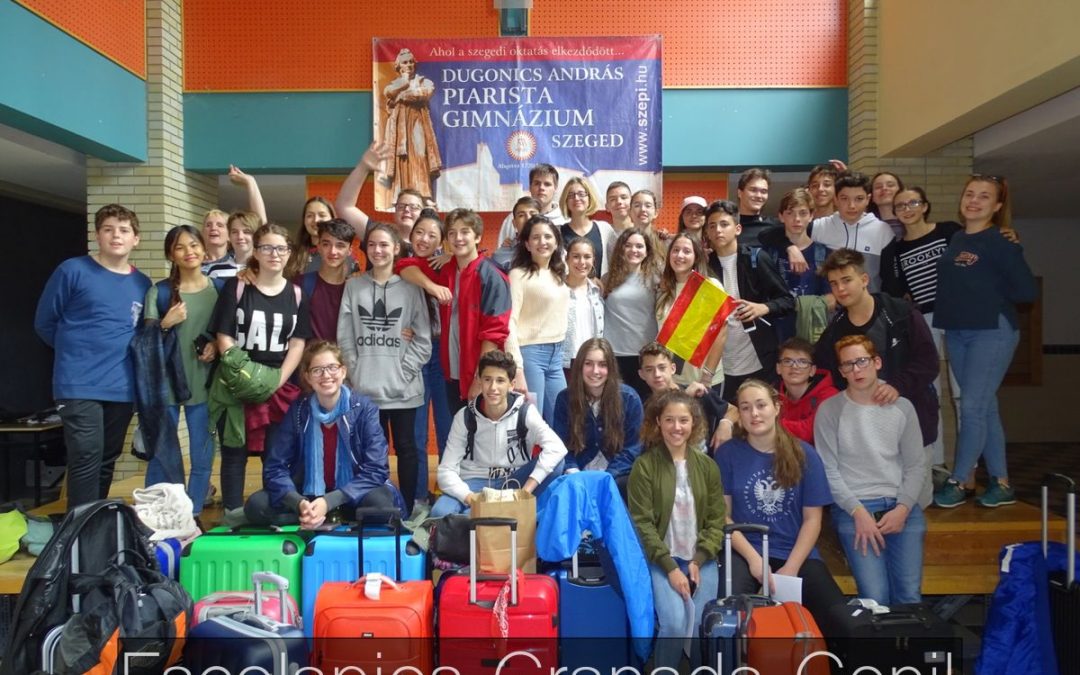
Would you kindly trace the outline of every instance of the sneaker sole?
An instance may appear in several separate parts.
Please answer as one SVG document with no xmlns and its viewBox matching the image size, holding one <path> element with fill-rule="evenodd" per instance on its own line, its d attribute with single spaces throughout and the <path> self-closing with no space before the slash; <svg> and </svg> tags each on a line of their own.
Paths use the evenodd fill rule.
<svg viewBox="0 0 1080 675">
<path fill-rule="evenodd" d="M 967 503 L 967 499 L 955 503 L 947 504 L 941 503 L 935 500 L 933 503 L 936 506 L 940 508 L 947 508 L 945 509 L 955 508 Z"/>
<path fill-rule="evenodd" d="M 996 508 L 1002 506 L 1016 504 L 1017 500 L 1015 499 L 1009 500 L 999 501 L 995 503 L 990 504 L 978 501 L 979 505 L 986 508 Z"/>
</svg>

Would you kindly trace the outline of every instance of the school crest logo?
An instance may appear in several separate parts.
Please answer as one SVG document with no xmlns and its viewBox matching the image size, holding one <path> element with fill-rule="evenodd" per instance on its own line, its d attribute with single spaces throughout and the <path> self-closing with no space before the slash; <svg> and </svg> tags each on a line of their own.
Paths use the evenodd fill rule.
<svg viewBox="0 0 1080 675">
<path fill-rule="evenodd" d="M 785 500 L 788 496 L 788 490 L 780 485 L 768 469 L 763 469 L 752 474 L 745 484 L 744 493 L 746 503 L 753 505 L 753 510 L 761 515 L 764 520 L 771 521 L 783 513 Z"/>
</svg>

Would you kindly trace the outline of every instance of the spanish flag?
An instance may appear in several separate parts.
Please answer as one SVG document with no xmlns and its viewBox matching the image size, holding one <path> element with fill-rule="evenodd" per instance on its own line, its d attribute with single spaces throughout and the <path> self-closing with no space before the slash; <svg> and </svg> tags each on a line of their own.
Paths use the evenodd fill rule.
<svg viewBox="0 0 1080 675">
<path fill-rule="evenodd" d="M 719 285 L 696 272 L 692 272 L 683 289 L 677 298 L 657 337 L 657 341 L 695 367 L 701 367 L 708 352 L 715 341 L 727 318 L 735 308 L 735 301 Z"/>
</svg>

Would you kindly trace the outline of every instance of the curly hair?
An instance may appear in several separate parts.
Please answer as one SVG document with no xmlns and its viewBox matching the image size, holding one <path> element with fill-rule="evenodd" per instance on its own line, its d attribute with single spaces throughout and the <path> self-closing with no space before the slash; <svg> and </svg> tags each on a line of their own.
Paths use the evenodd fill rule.
<svg viewBox="0 0 1080 675">
<path fill-rule="evenodd" d="M 705 442 L 706 424 L 703 412 L 696 398 L 681 389 L 672 389 L 650 397 L 645 411 L 643 427 L 641 431 L 641 437 L 644 447 L 650 451 L 666 448 L 659 422 L 659 418 L 669 406 L 681 404 L 687 407 L 692 417 L 692 428 L 690 436 L 687 441 L 687 448 L 699 447 Z"/>
</svg>

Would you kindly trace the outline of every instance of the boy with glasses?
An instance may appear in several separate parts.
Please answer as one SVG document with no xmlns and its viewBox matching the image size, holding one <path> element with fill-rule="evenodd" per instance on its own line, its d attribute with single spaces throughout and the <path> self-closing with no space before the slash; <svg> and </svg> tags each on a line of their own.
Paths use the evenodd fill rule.
<svg viewBox="0 0 1080 675">
<path fill-rule="evenodd" d="M 371 172 L 377 171 L 381 163 L 392 157 L 392 152 L 386 144 L 379 142 L 373 142 L 343 183 L 335 201 L 336 213 L 360 232 L 366 232 L 370 218 L 357 204 L 360 193 Z M 394 223 L 398 234 L 403 241 L 408 241 L 412 227 L 424 207 L 425 197 L 416 189 L 403 189 L 398 193 L 394 208 Z"/>
<path fill-rule="evenodd" d="M 834 355 L 848 386 L 844 394 L 833 397 L 820 406 L 815 423 L 815 446 L 821 457 L 834 501 L 831 515 L 857 586 L 858 596 L 886 605 L 920 602 L 924 537 L 927 528 L 922 510 L 929 502 L 930 467 L 928 454 L 920 437 L 918 421 L 912 404 L 903 396 L 883 406 L 876 398 L 880 385 L 877 372 L 884 366 L 873 342 L 865 335 L 849 335 L 836 343 Z"/>
<path fill-rule="evenodd" d="M 782 425 L 797 438 L 814 445 L 814 423 L 817 410 L 822 403 L 838 393 L 828 370 L 818 371 L 813 362 L 814 347 L 807 341 L 793 336 L 780 345 L 780 356 L 776 367 L 780 380 L 779 392 L 781 400 L 780 416 Z"/>
<path fill-rule="evenodd" d="M 842 248 L 830 254 L 822 267 L 839 308 L 817 343 L 814 358 L 818 367 L 832 372 L 834 382 L 842 386 L 843 382 L 834 347 L 846 336 L 861 335 L 870 339 L 881 359 L 883 379 L 875 379 L 873 398 L 879 405 L 889 405 L 901 396 L 909 400 L 917 412 L 924 445 L 930 446 L 937 436 L 938 400 L 933 383 L 939 371 L 938 353 L 929 328 L 921 313 L 905 300 L 869 290 L 869 276 L 865 270 L 865 258 L 859 252 Z"/>
</svg>

